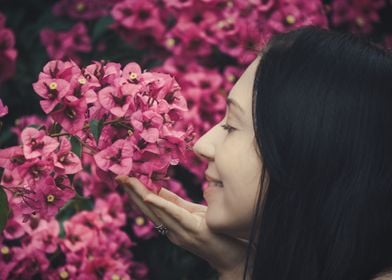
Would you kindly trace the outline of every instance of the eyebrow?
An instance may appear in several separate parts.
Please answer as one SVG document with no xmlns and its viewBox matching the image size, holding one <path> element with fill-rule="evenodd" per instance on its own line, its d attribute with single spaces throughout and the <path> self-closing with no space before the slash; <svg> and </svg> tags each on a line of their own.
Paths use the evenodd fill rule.
<svg viewBox="0 0 392 280">
<path fill-rule="evenodd" d="M 233 99 L 229 98 L 228 97 L 226 101 L 227 105 L 228 106 L 232 105 L 231 104 L 235 106 L 243 113 L 245 113 L 244 109 Z"/>
</svg>

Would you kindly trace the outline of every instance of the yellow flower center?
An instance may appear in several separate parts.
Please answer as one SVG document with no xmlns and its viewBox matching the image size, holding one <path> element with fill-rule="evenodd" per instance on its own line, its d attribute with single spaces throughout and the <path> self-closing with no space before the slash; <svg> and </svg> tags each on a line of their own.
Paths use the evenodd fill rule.
<svg viewBox="0 0 392 280">
<path fill-rule="evenodd" d="M 9 251 L 9 247 L 5 246 L 3 246 L 0 251 L 1 251 L 2 254 L 5 255 L 9 254 L 10 250 Z"/>
<path fill-rule="evenodd" d="M 68 279 L 69 277 L 69 273 L 66 271 L 61 271 L 60 274 L 60 278 L 63 279 Z"/>
<path fill-rule="evenodd" d="M 82 85 L 86 84 L 87 80 L 86 82 L 86 79 L 82 78 L 79 78 L 78 82 L 80 82 L 78 83 Z"/>
<path fill-rule="evenodd" d="M 132 80 L 136 79 L 138 76 L 137 74 L 132 72 L 132 73 L 129 74 L 129 78 Z"/>
<path fill-rule="evenodd" d="M 78 12 L 81 12 L 85 10 L 85 6 L 86 7 L 84 3 L 80 2 L 78 3 L 77 3 L 75 7 Z"/>
<path fill-rule="evenodd" d="M 225 27 L 225 25 L 226 25 L 224 20 L 222 20 L 217 23 L 218 28 L 223 29 L 221 28 Z"/>
<path fill-rule="evenodd" d="M 145 224 L 145 220 L 142 216 L 138 216 L 137 218 L 136 216 L 135 223 L 140 226 Z"/>
<path fill-rule="evenodd" d="M 286 22 L 291 25 L 292 23 L 293 25 L 296 21 L 295 17 L 292 15 L 288 15 L 286 18 Z"/>
<path fill-rule="evenodd" d="M 234 82 L 236 78 L 233 74 L 231 74 L 227 76 L 227 78 L 230 82 Z"/>
<path fill-rule="evenodd" d="M 175 44 L 176 42 L 174 38 L 168 38 L 166 41 L 166 46 L 170 48 L 172 48 Z"/>
<path fill-rule="evenodd" d="M 52 90 L 53 90 L 57 89 L 57 83 L 55 82 L 53 82 L 49 84 L 49 88 Z"/>
<path fill-rule="evenodd" d="M 47 201 L 49 202 L 53 202 L 55 200 L 55 196 L 51 194 L 50 193 L 47 197 Z"/>
<path fill-rule="evenodd" d="M 119 275 L 115 274 L 113 274 L 111 278 L 113 280 L 121 280 L 121 277 Z"/>
</svg>

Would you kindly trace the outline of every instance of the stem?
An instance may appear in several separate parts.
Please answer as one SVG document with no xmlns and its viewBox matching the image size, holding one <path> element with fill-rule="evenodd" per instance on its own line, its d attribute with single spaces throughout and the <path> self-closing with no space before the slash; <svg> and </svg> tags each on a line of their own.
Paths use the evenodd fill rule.
<svg viewBox="0 0 392 280">
<path fill-rule="evenodd" d="M 104 126 L 107 125 L 117 123 L 122 124 L 121 121 L 122 121 L 122 117 L 120 117 L 109 121 L 105 121 L 103 124 Z M 68 136 L 72 136 L 72 134 L 65 132 L 61 133 L 48 134 L 50 135 L 49 136 L 53 137 Z M 83 126 L 82 130 L 86 130 L 86 129 L 90 128 L 90 124 L 87 124 Z"/>
<path fill-rule="evenodd" d="M 98 152 L 97 149 L 89 145 L 83 141 L 82 142 L 79 138 L 79 140 L 81 144 L 95 153 Z"/>
</svg>

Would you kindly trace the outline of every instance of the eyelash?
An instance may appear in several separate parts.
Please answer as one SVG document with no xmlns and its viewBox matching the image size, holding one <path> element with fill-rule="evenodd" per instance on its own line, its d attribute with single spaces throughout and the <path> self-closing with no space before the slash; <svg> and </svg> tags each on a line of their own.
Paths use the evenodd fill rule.
<svg viewBox="0 0 392 280">
<path fill-rule="evenodd" d="M 228 131 L 228 133 L 230 133 L 235 130 L 235 128 L 230 126 L 231 125 L 225 124 L 221 125 L 221 126 L 223 129 Z"/>
</svg>

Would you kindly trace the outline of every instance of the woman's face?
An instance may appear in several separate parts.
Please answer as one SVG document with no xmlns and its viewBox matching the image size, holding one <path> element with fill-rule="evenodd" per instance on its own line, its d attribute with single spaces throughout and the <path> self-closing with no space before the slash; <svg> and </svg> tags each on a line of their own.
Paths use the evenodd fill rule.
<svg viewBox="0 0 392 280">
<path fill-rule="evenodd" d="M 256 151 L 256 144 L 252 119 L 252 95 L 255 73 L 260 57 L 257 57 L 250 65 L 233 87 L 228 97 L 228 103 L 225 118 L 202 136 L 195 144 L 193 150 L 200 156 L 208 161 L 208 167 L 205 174 L 209 184 L 204 193 L 208 206 L 206 217 L 207 224 L 212 230 L 236 237 L 247 238 L 249 234 L 259 187 L 259 180 L 261 173 L 261 161 Z"/>
</svg>

